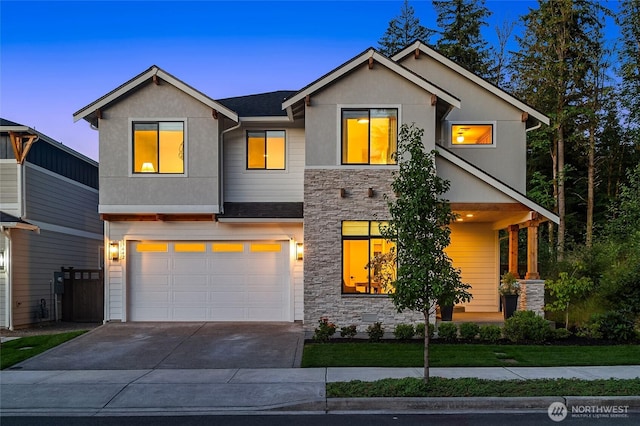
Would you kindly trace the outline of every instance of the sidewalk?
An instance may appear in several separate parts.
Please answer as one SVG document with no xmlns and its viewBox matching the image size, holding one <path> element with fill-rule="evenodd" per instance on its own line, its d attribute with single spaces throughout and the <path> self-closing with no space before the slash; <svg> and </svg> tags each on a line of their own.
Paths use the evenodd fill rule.
<svg viewBox="0 0 640 426">
<path fill-rule="evenodd" d="M 493 410 L 546 410 L 554 400 L 568 403 L 629 405 L 630 411 L 640 411 L 640 397 L 583 398 L 559 397 L 524 398 L 374 398 L 326 399 L 325 383 L 355 380 L 371 381 L 383 378 L 422 377 L 422 368 L 314 368 L 309 369 L 180 369 L 47 371 L 4 370 L 0 372 L 0 415 L 70 415 L 173 414 L 241 413 L 267 411 L 296 411 L 317 412 L 364 411 L 409 412 L 437 410 Z M 523 367 L 451 368 L 431 368 L 431 375 L 450 378 L 475 377 L 495 380 L 573 377 L 587 380 L 640 377 L 640 365 L 634 366 L 535 368 Z"/>
</svg>

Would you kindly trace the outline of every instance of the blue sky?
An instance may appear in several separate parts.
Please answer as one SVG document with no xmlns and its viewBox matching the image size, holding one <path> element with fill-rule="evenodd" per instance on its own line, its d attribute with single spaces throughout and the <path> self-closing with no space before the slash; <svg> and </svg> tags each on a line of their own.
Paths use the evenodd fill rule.
<svg viewBox="0 0 640 426">
<path fill-rule="evenodd" d="M 0 1 L 0 116 L 34 128 L 91 158 L 98 160 L 98 135 L 84 121 L 73 123 L 72 114 L 136 75 L 155 64 L 214 99 L 277 90 L 297 90 L 371 46 L 375 47 L 391 19 L 398 15 L 403 1 L 348 0 L 338 1 L 161 1 Z M 506 19 L 516 20 L 537 2 L 527 0 L 486 1 L 493 13 L 485 35 L 490 41 L 494 39 L 494 27 Z M 430 1 L 413 1 L 411 3 L 424 26 L 435 28 L 435 15 Z"/>
</svg>

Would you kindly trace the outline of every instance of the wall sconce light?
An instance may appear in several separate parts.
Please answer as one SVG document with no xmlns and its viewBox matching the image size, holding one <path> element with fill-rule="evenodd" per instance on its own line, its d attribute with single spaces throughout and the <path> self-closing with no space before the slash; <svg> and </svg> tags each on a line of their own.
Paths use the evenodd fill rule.
<svg viewBox="0 0 640 426">
<path fill-rule="evenodd" d="M 5 262 L 6 264 L 5 257 L 5 253 L 4 251 L 0 251 L 0 271 L 4 271 L 5 269 Z"/>
<path fill-rule="evenodd" d="M 340 196 L 341 198 L 345 198 L 346 196 L 346 192 L 345 188 L 340 188 Z"/>
<path fill-rule="evenodd" d="M 113 261 L 118 261 L 120 257 L 120 245 L 118 241 L 111 241 L 109 245 L 109 258 Z"/>
<path fill-rule="evenodd" d="M 303 260 L 304 256 L 304 248 L 303 243 L 297 243 L 296 246 L 296 259 L 299 260 Z"/>
<path fill-rule="evenodd" d="M 368 189 L 367 193 L 369 198 L 372 198 L 374 196 L 374 192 L 373 188 L 368 188 Z"/>
</svg>

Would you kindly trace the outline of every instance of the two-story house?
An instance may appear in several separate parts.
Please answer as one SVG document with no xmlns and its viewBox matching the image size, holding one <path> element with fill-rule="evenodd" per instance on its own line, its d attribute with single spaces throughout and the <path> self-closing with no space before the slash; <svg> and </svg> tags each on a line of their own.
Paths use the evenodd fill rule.
<svg viewBox="0 0 640 426">
<path fill-rule="evenodd" d="M 98 199 L 98 163 L 90 159 L 34 129 L 5 119 L 0 119 L 0 328 L 21 327 L 36 323 L 58 320 L 62 317 L 62 295 L 56 295 L 53 279 L 55 271 L 60 271 L 61 267 L 96 270 L 101 267 L 103 258 L 103 227 L 97 211 Z"/>
<path fill-rule="evenodd" d="M 526 133 L 549 121 L 547 117 L 418 42 L 389 59 L 371 48 L 301 89 L 213 100 L 155 65 L 74 114 L 75 120 L 84 119 L 99 130 L 101 169 L 99 211 L 105 222 L 106 284 L 105 319 L 125 321 L 302 321 L 311 329 L 323 315 L 340 324 L 397 323 L 420 318 L 412 313 L 398 314 L 367 264 L 374 255 L 389 250 L 390 243 L 380 238 L 378 225 L 389 217 L 383 195 L 389 194 L 399 127 L 410 122 L 425 130 L 425 148 L 438 149 L 437 172 L 452 182 L 448 197 L 461 220 L 452 226 L 451 255 L 464 280 L 472 285 L 473 300 L 464 307 L 469 311 L 497 312 L 499 272 L 498 231 L 508 228 L 511 246 L 509 268 L 516 272 L 518 230 L 523 227 L 529 228 L 528 297 L 523 297 L 523 308 L 540 310 L 541 283 L 537 272 L 537 226 L 544 220 L 558 221 L 555 215 L 525 198 Z"/>
</svg>

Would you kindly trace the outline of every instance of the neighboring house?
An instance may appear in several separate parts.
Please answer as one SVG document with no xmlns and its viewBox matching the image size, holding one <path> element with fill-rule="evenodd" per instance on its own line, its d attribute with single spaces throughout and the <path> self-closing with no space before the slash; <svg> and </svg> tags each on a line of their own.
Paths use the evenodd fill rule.
<svg viewBox="0 0 640 426">
<path fill-rule="evenodd" d="M 98 269 L 102 263 L 103 227 L 97 212 L 98 198 L 98 163 L 93 161 L 30 127 L 25 126 L 0 118 L 0 328 L 13 328 L 61 318 L 60 299 L 54 295 L 53 274 L 62 268 Z"/>
<path fill-rule="evenodd" d="M 390 193 L 398 130 L 403 123 L 414 123 L 425 130 L 426 149 L 438 149 L 437 173 L 452 182 L 447 197 L 462 221 L 452 225 L 452 244 L 448 250 L 464 281 L 472 285 L 473 300 L 464 306 L 467 311 L 498 312 L 499 253 L 498 230 L 508 229 L 511 248 L 508 268 L 516 273 L 518 229 L 529 229 L 528 266 L 522 308 L 541 310 L 542 285 L 537 272 L 537 225 L 546 220 L 558 221 L 558 217 L 526 198 L 526 132 L 549 122 L 547 117 L 418 42 L 390 59 L 371 48 L 297 92 L 282 91 L 214 101 L 155 65 L 74 114 L 74 120 L 84 119 L 100 130 L 100 214 L 105 221 L 106 283 L 105 319 L 125 321 L 303 321 L 311 329 L 323 315 L 341 325 L 358 324 L 362 329 L 375 320 L 389 325 L 421 318 L 412 312 L 398 314 L 367 266 L 371 257 L 389 250 L 390 244 L 379 237 L 378 224 L 389 217 L 384 195 Z"/>
</svg>

